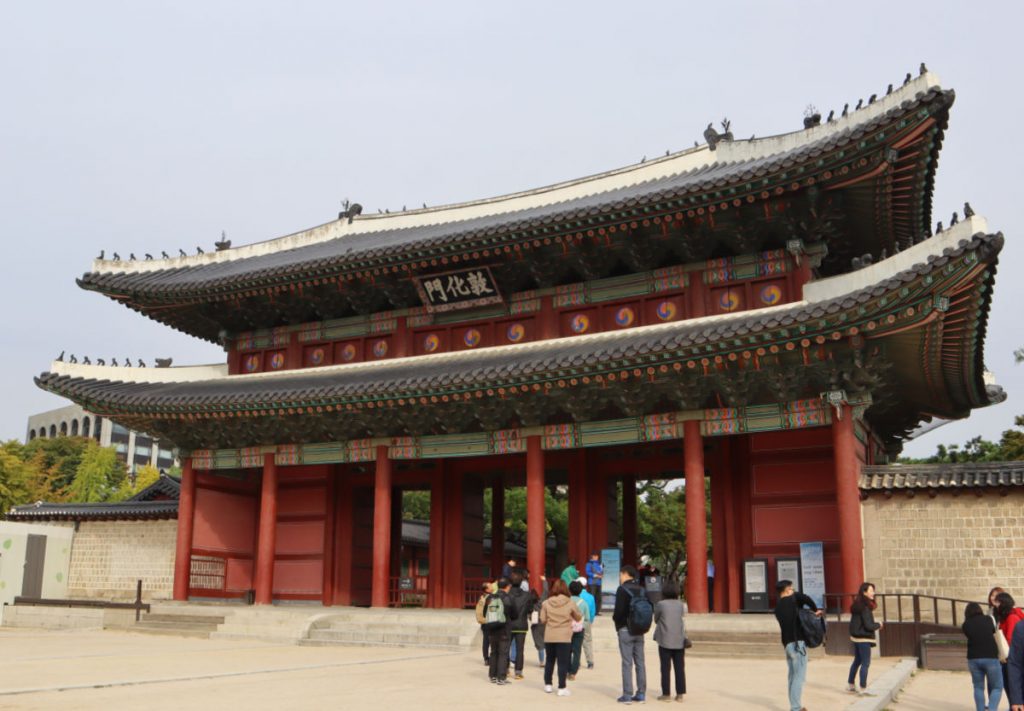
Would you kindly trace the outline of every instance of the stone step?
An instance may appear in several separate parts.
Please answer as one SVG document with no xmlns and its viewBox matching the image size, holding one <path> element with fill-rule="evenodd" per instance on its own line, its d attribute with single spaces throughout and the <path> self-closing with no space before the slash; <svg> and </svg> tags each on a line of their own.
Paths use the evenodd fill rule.
<svg viewBox="0 0 1024 711">
<path fill-rule="evenodd" d="M 208 632 L 216 630 L 220 626 L 216 623 L 196 622 L 190 622 L 164 621 L 160 620 L 154 621 L 143 620 L 132 626 L 138 628 L 158 630 L 204 630 Z"/>
<path fill-rule="evenodd" d="M 126 627 L 123 631 L 160 636 L 171 636 L 187 638 L 210 639 L 211 629 L 166 628 L 137 626 Z"/>
<path fill-rule="evenodd" d="M 302 646 L 320 646 L 377 647 L 410 648 L 418 648 L 464 652 L 467 648 L 463 645 L 441 645 L 401 644 L 384 642 L 352 640 L 341 642 L 334 640 L 329 640 L 311 638 L 299 640 L 298 644 Z"/>
<path fill-rule="evenodd" d="M 142 617 L 139 623 L 148 623 L 161 624 L 165 623 L 186 624 L 199 624 L 216 626 L 225 622 L 225 616 L 162 613 L 156 613 L 154 614 L 147 614 Z"/>
<path fill-rule="evenodd" d="M 391 632 L 378 632 L 371 630 L 352 630 L 348 631 L 336 630 L 313 630 L 306 641 L 313 640 L 320 642 L 332 642 L 336 644 L 345 644 L 355 642 L 366 644 L 384 644 L 390 646 L 405 646 L 454 647 L 454 649 L 463 649 L 463 645 L 458 635 L 432 634 L 403 634 Z"/>
</svg>

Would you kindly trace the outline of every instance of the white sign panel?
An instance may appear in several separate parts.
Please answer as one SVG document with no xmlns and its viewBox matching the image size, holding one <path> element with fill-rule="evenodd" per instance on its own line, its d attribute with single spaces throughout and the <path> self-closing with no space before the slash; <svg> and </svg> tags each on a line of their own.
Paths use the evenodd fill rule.
<svg viewBox="0 0 1024 711">
<path fill-rule="evenodd" d="M 808 596 L 822 609 L 825 605 L 825 571 L 824 564 L 823 543 L 819 542 L 800 543 L 800 559 L 802 575 L 802 592 Z"/>
</svg>

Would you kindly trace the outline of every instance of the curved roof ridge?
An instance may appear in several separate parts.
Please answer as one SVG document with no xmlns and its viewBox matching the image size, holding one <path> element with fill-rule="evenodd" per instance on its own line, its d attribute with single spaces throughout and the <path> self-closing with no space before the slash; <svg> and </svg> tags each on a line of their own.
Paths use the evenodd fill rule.
<svg viewBox="0 0 1024 711">
<path fill-rule="evenodd" d="M 141 261 L 94 260 L 91 271 L 96 274 L 143 273 L 200 266 L 251 258 L 357 235 L 457 223 L 477 218 L 512 213 L 528 209 L 548 206 L 679 175 L 715 165 L 740 163 L 761 159 L 788 152 L 853 129 L 880 117 L 921 93 L 940 88 L 939 77 L 927 71 L 879 100 L 834 121 L 765 138 L 723 142 L 713 152 L 706 144 L 646 161 L 540 187 L 492 197 L 380 215 L 360 215 L 350 224 L 347 219 L 340 219 L 287 235 L 224 250 L 196 255 Z"/>
</svg>

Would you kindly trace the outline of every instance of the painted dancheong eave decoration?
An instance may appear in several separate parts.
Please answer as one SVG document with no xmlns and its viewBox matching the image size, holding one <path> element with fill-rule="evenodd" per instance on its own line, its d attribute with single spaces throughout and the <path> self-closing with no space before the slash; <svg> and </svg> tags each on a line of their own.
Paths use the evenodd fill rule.
<svg viewBox="0 0 1024 711">
<path fill-rule="evenodd" d="M 705 146 L 595 176 L 496 199 L 385 215 L 360 215 L 266 242 L 189 257 L 139 262 L 97 260 L 79 284 L 118 300 L 152 318 L 211 341 L 249 330 L 318 320 L 317 314 L 356 315 L 420 306 L 420 297 L 413 277 L 489 266 L 500 293 L 507 294 L 607 276 L 626 265 L 631 272 L 650 270 L 667 263 L 684 264 L 706 260 L 719 253 L 746 254 L 780 246 L 790 239 L 828 246 L 822 275 L 843 273 L 854 256 L 894 252 L 911 245 L 929 230 L 934 171 L 954 93 L 940 88 L 937 77 L 926 73 L 864 108 L 819 126 L 775 137 L 719 143 L 714 151 Z"/>
<path fill-rule="evenodd" d="M 831 390 L 868 393 L 874 402 L 866 415 L 880 435 L 888 439 L 903 434 L 926 416 L 961 417 L 996 397 L 984 385 L 981 349 L 1001 235 L 986 233 L 983 219 L 975 217 L 874 266 L 806 285 L 804 301 L 769 308 L 508 347 L 398 359 L 386 362 L 313 368 L 295 373 L 269 373 L 152 383 L 146 371 L 60 364 L 37 380 L 42 387 L 80 402 L 90 410 L 171 439 L 190 449 L 237 447 L 269 440 L 299 444 L 375 437 L 420 436 L 444 432 L 487 432 L 540 425 L 566 415 L 574 422 L 599 422 L 610 408 L 631 417 L 703 409 L 710 400 L 725 408 L 807 399 Z M 216 427 L 198 427 L 200 421 L 217 421 Z"/>
</svg>

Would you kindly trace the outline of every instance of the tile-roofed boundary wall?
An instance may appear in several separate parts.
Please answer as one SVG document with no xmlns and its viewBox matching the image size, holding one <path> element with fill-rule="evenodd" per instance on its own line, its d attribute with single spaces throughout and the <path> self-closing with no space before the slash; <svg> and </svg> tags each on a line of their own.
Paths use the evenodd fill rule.
<svg viewBox="0 0 1024 711">
<path fill-rule="evenodd" d="M 1019 515 L 1024 508 L 1024 462 L 864 466 L 860 479 L 867 579 L 875 583 L 880 592 L 912 592 L 983 601 L 991 587 L 998 585 L 1015 592 L 1024 590 L 1024 570 L 1019 563 L 1024 556 L 1024 519 Z"/>
</svg>

